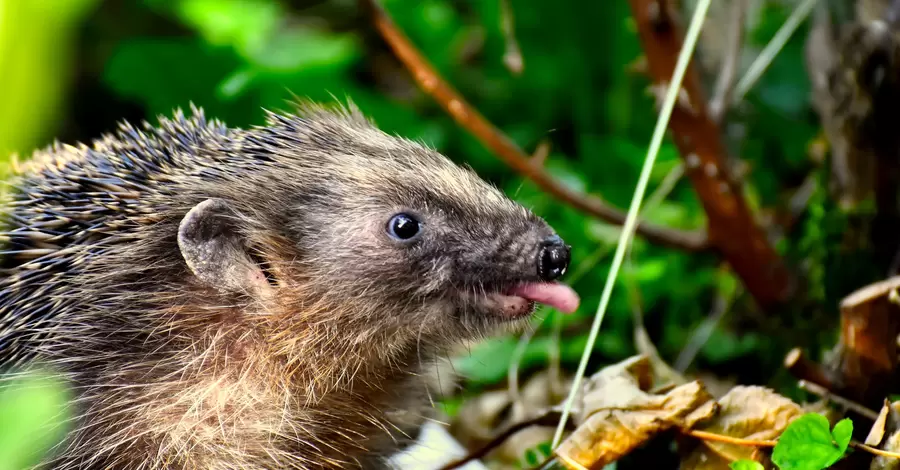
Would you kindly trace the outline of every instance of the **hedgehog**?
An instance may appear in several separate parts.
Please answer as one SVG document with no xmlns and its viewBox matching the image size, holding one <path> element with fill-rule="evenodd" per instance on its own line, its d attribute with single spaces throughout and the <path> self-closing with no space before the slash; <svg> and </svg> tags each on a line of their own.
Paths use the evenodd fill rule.
<svg viewBox="0 0 900 470">
<path fill-rule="evenodd" d="M 125 123 L 89 144 L 52 144 L 16 167 L 0 224 L 0 364 L 7 378 L 35 364 L 62 376 L 72 393 L 67 432 L 40 464 L 50 469 L 271 469 L 388 468 L 387 458 L 415 433 L 391 420 L 394 415 L 429 402 L 426 373 L 458 344 L 525 327 L 539 303 L 568 313 L 578 308 L 578 294 L 559 280 L 570 263 L 570 248 L 545 221 L 473 172 L 423 143 L 384 133 L 352 104 L 330 106 L 297 102 L 288 112 L 267 111 L 265 124 L 240 130 L 206 117 L 198 107 L 137 126 Z"/>
</svg>

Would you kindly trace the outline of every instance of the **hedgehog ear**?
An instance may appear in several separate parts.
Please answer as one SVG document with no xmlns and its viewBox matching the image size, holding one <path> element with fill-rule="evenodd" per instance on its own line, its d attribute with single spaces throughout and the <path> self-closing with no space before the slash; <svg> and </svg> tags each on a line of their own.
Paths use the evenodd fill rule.
<svg viewBox="0 0 900 470">
<path fill-rule="evenodd" d="M 226 201 L 214 198 L 205 200 L 191 209 L 180 222 L 177 238 L 178 246 L 189 269 L 203 283 L 218 290 L 233 293 L 247 293 L 255 297 L 267 298 L 274 292 L 260 266 L 252 259 L 235 225 L 236 213 Z"/>
</svg>

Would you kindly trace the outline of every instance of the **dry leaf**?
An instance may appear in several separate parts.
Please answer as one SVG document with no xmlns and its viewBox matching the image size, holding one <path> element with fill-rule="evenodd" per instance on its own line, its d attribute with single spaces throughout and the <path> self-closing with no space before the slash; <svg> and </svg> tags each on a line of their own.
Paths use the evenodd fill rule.
<svg viewBox="0 0 900 470">
<path fill-rule="evenodd" d="M 882 441 L 884 437 L 886 423 L 890 407 L 890 403 L 886 400 L 876 420 L 873 424 L 867 437 L 864 443 L 870 446 L 877 447 Z"/>
<path fill-rule="evenodd" d="M 885 399 L 885 406 L 883 407 L 878 419 L 873 426 L 865 443 L 874 446 L 882 450 L 893 452 L 900 452 L 900 402 L 895 402 L 891 404 Z M 900 459 L 889 457 L 875 456 L 870 465 L 870 470 L 896 470 L 900 469 Z M 878 440 L 874 444 L 870 444 L 870 441 L 875 441 Z"/>
<path fill-rule="evenodd" d="M 696 428 L 702 431 L 750 440 L 775 440 L 792 420 L 804 413 L 803 409 L 792 401 L 764 387 L 752 386 L 737 386 L 719 400 L 719 412 L 715 419 L 706 422 Z M 753 459 L 754 447 L 744 446 L 711 441 L 703 441 L 683 459 L 681 469 L 686 470 L 699 470 L 728 469 L 728 464 L 734 461 L 744 459 Z"/>
<path fill-rule="evenodd" d="M 674 427 L 689 427 L 714 415 L 716 410 L 716 403 L 700 382 L 695 381 L 678 387 L 664 395 L 655 395 L 645 392 L 652 386 L 650 362 L 646 356 L 636 356 L 620 363 L 603 369 L 585 384 L 582 406 L 574 415 L 578 427 L 559 447 L 556 452 L 558 459 L 571 469 L 599 469 L 625 455 L 658 433 Z"/>
<path fill-rule="evenodd" d="M 896 458 L 891 457 L 875 456 L 872 461 L 870 466 L 870 470 L 895 470 L 900 469 L 900 461 Z M 900 431 L 896 431 L 888 437 L 880 449 L 893 452 L 900 452 Z"/>
</svg>

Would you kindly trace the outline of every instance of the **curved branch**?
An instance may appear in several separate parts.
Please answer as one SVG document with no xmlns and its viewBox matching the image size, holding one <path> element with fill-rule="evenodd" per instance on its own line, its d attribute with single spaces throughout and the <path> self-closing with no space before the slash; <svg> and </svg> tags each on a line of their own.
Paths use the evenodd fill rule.
<svg viewBox="0 0 900 470">
<path fill-rule="evenodd" d="M 530 158 L 510 139 L 475 109 L 450 85 L 444 80 L 395 24 L 377 0 L 361 0 L 362 5 L 367 8 L 376 29 L 413 76 L 418 85 L 449 113 L 459 125 L 466 129 L 517 173 L 531 180 L 544 191 L 561 201 L 583 212 L 611 223 L 621 225 L 625 220 L 625 213 L 607 204 L 600 198 L 571 190 L 555 179 L 536 161 Z M 689 232 L 640 223 L 636 232 L 651 242 L 688 251 L 702 251 L 709 248 L 706 235 L 703 231 Z"/>
<path fill-rule="evenodd" d="M 686 165 L 686 172 L 706 212 L 710 242 L 730 266 L 759 305 L 764 308 L 784 304 L 792 294 L 793 282 L 791 274 L 757 222 L 744 197 L 741 185 L 735 182 L 726 160 L 726 149 L 721 137 L 721 130 L 709 113 L 698 71 L 692 64 L 683 80 L 682 100 L 673 112 L 669 125 L 675 143 Z M 681 32 L 671 0 L 629 0 L 640 41 L 646 55 L 649 73 L 656 87 L 663 87 L 671 79 L 682 44 Z"/>
</svg>

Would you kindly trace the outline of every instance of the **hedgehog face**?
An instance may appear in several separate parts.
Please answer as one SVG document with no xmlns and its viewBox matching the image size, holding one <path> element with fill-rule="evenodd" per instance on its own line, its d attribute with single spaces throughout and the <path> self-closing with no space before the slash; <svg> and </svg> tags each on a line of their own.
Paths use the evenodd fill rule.
<svg viewBox="0 0 900 470">
<path fill-rule="evenodd" d="M 411 143 L 403 142 L 385 152 L 369 149 L 364 160 L 348 155 L 339 159 L 327 185 L 316 188 L 324 204 L 303 204 L 323 210 L 307 211 L 294 232 L 308 263 L 305 272 L 315 271 L 321 290 L 356 300 L 366 318 L 382 316 L 399 327 L 429 322 L 434 326 L 462 327 L 466 331 L 482 331 L 492 326 L 529 317 L 538 301 L 569 313 L 577 307 L 578 299 L 573 290 L 555 281 L 565 273 L 569 262 L 569 247 L 542 219 L 515 203 L 471 171 L 457 166 L 445 157 Z"/>
<path fill-rule="evenodd" d="M 359 118 L 320 113 L 315 119 L 273 116 L 269 126 L 245 137 L 239 153 L 258 162 L 258 172 L 243 174 L 240 185 L 248 195 L 229 194 L 234 214 L 222 202 L 206 202 L 195 207 L 182 224 L 181 251 L 194 274 L 209 284 L 290 303 L 285 309 L 312 316 L 317 324 L 339 315 L 343 325 L 369 325 L 380 332 L 430 329 L 455 339 L 485 332 L 493 326 L 527 318 L 539 302 L 567 312 L 576 309 L 579 297 L 569 288 L 555 281 L 568 269 L 569 248 L 548 224 L 467 169 L 457 165 L 444 156 L 411 141 L 389 136 Z M 243 243 L 228 235 L 227 222 L 262 218 L 268 219 L 256 225 L 274 233 L 253 239 L 254 229 L 242 228 Z M 253 266 L 260 258 L 273 268 L 267 271 Z M 257 247 L 257 256 L 244 255 L 247 246 Z"/>
<path fill-rule="evenodd" d="M 431 193 L 426 200 L 413 198 L 397 206 L 383 225 L 385 252 L 385 266 L 406 278 L 400 284 L 410 289 L 409 294 L 425 302 L 442 302 L 454 317 L 467 322 L 516 320 L 532 314 L 537 301 L 545 302 L 565 311 L 573 309 L 577 301 L 569 289 L 554 282 L 565 273 L 569 262 L 569 248 L 546 223 L 520 207 L 507 202 L 488 211 L 467 207 L 460 201 Z"/>
</svg>

